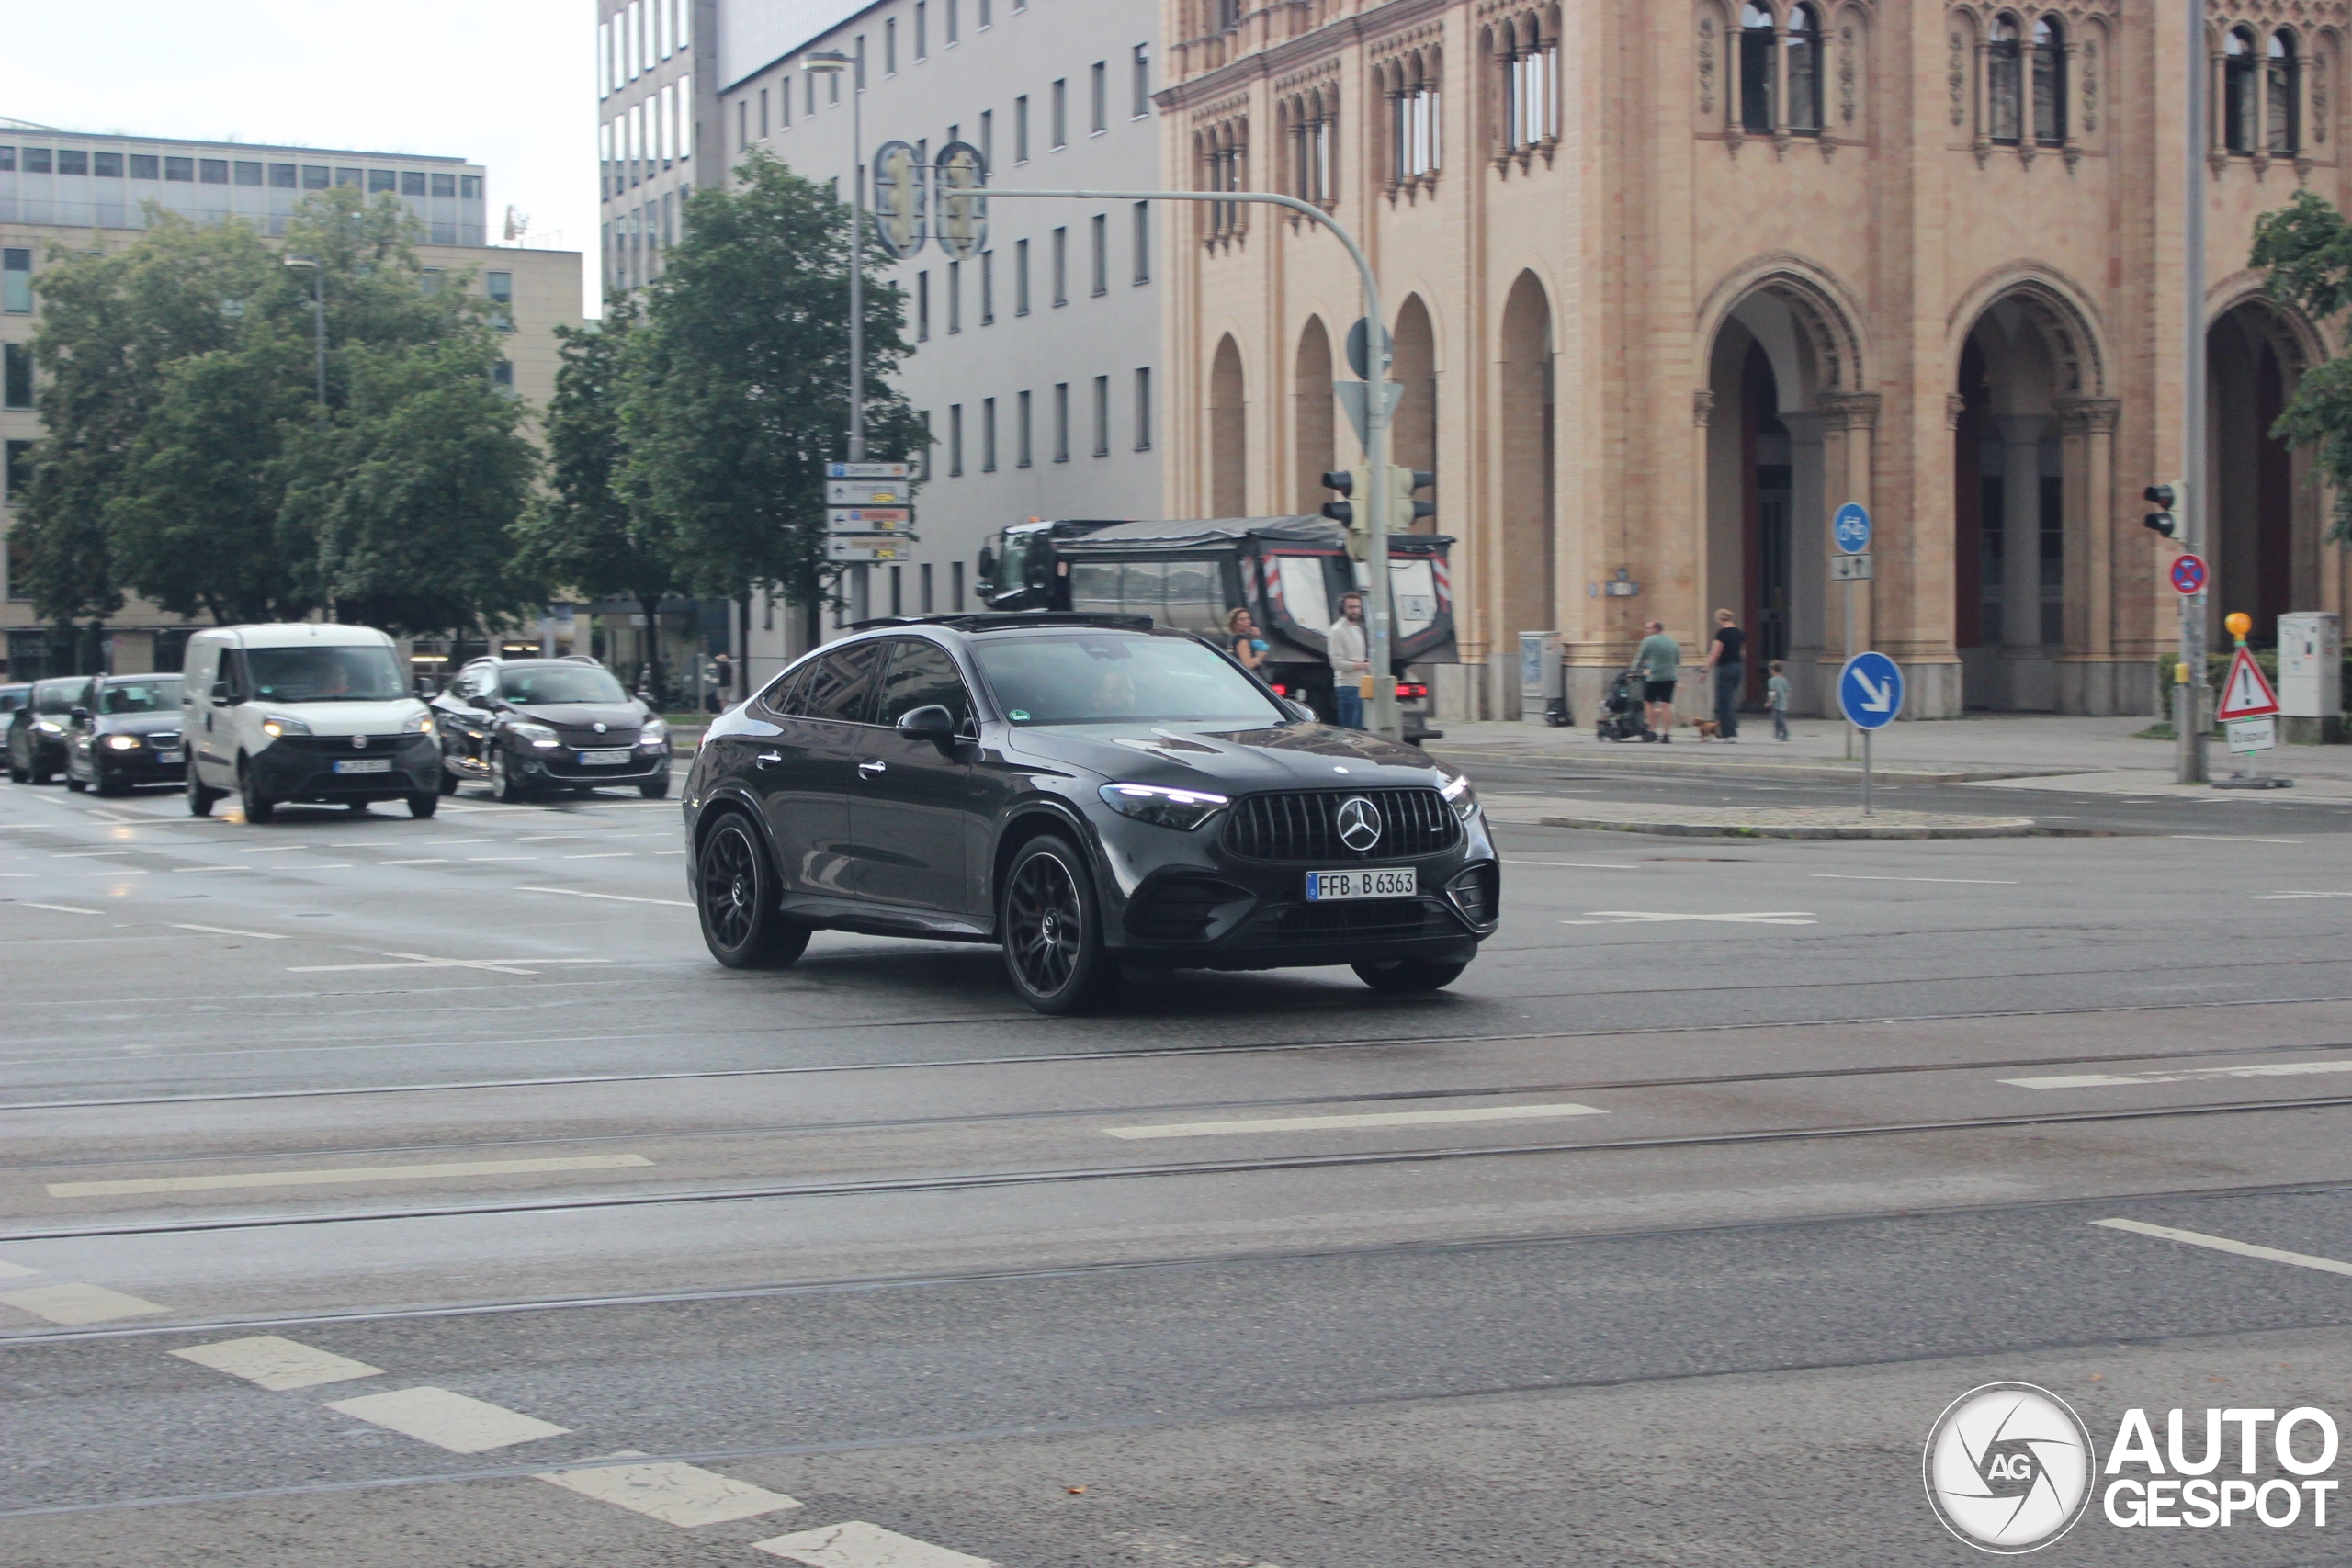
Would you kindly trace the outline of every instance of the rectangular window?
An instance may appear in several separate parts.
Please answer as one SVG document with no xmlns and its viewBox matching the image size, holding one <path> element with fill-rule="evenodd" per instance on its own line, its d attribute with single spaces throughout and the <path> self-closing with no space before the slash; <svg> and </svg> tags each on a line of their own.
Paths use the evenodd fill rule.
<svg viewBox="0 0 2352 1568">
<path fill-rule="evenodd" d="M 993 251 L 980 254 L 980 323 L 983 327 L 993 324 L 995 318 L 993 266 Z"/>
<path fill-rule="evenodd" d="M 924 437 L 919 456 L 914 460 L 919 468 L 918 479 L 927 483 L 934 478 L 932 450 L 936 442 L 931 411 L 923 410 L 917 412 L 916 417 L 923 430 Z"/>
<path fill-rule="evenodd" d="M 492 368 L 492 383 L 503 394 L 513 396 L 514 386 L 514 371 L 511 361 L 502 358 Z"/>
<path fill-rule="evenodd" d="M 758 134 L 763 141 L 770 135 L 769 91 L 763 87 L 758 94 Z"/>
<path fill-rule="evenodd" d="M 1152 373 L 1149 367 L 1138 367 L 1135 373 L 1135 450 L 1148 451 L 1152 445 Z"/>
<path fill-rule="evenodd" d="M 1015 257 L 1015 315 L 1024 316 L 1030 313 L 1031 307 L 1029 240 L 1024 239 L 1016 242 Z"/>
<path fill-rule="evenodd" d="M 981 471 L 988 474 L 998 470 L 997 402 L 993 397 L 982 400 L 981 408 Z"/>
<path fill-rule="evenodd" d="M 1148 45 L 1139 44 L 1134 47 L 1132 57 L 1132 118 L 1142 118 L 1149 112 L 1150 99 Z"/>
<path fill-rule="evenodd" d="M 425 174 L 421 171 L 401 171 L 401 192 L 402 196 L 424 197 L 427 193 L 427 183 Z"/>
<path fill-rule="evenodd" d="M 327 166 L 305 165 L 301 167 L 301 186 L 303 189 L 319 190 L 329 188 L 331 171 Z M 134 177 L 137 177 L 136 158 L 134 158 Z"/>
<path fill-rule="evenodd" d="M 930 336 L 930 273 L 926 269 L 917 275 L 917 302 L 916 337 L 918 342 L 928 341 Z"/>
<path fill-rule="evenodd" d="M 128 156 L 129 176 L 134 179 L 156 180 L 160 178 L 160 158 L 155 154 L 133 154 Z"/>
<path fill-rule="evenodd" d="M 11 499 L 20 496 L 31 479 L 30 452 L 34 444 L 31 440 L 8 440 L 0 448 L 0 486 L 5 486 L 5 494 Z"/>
<path fill-rule="evenodd" d="M 260 162 L 237 161 L 233 167 L 233 182 L 236 186 L 260 187 L 265 184 L 264 166 Z"/>
<path fill-rule="evenodd" d="M 961 262 L 951 260 L 946 267 L 947 311 L 947 332 L 951 334 L 961 333 Z"/>
<path fill-rule="evenodd" d="M 118 152 L 100 151 L 94 154 L 94 174 L 96 177 L 112 178 L 122 178 L 124 174 L 123 153 Z"/>
<path fill-rule="evenodd" d="M 1093 456 L 1098 457 L 1108 457 L 1110 449 L 1110 377 L 1099 376 L 1093 379 Z"/>
<path fill-rule="evenodd" d="M 918 567 L 920 588 L 919 602 L 920 613 L 926 615 L 933 614 L 934 607 L 933 582 L 933 566 L 930 563 L 922 563 Z"/>
<path fill-rule="evenodd" d="M 793 96 L 789 77 L 781 80 L 777 90 L 782 129 L 790 129 L 794 122 Z"/>
<path fill-rule="evenodd" d="M 612 30 L 611 22 L 607 20 L 599 22 L 597 31 L 597 88 L 600 100 L 610 96 L 612 86 L 610 64 L 611 39 Z"/>
<path fill-rule="evenodd" d="M 1091 117 L 1090 127 L 1091 134 L 1102 134 L 1107 130 L 1107 62 L 1096 62 L 1091 69 Z"/>
<path fill-rule="evenodd" d="M 1091 293 L 1098 298 L 1107 293 L 1107 214 L 1095 214 L 1091 220 Z"/>
<path fill-rule="evenodd" d="M 283 164 L 270 164 L 268 167 L 268 184 L 273 188 L 291 189 L 298 187 L 299 178 L 297 165 Z"/>
<path fill-rule="evenodd" d="M 738 152 L 747 151 L 751 141 L 750 119 L 750 99 L 738 99 Z"/>
<path fill-rule="evenodd" d="M 227 185 L 230 181 L 229 161 L 225 160 L 205 159 L 200 161 L 200 183 L 210 185 Z"/>
<path fill-rule="evenodd" d="M 398 185 L 398 175 L 396 171 L 381 169 L 368 170 L 368 189 L 369 193 L 396 193 Z"/>
<path fill-rule="evenodd" d="M 26 147 L 23 153 L 24 171 L 29 173 L 48 174 L 52 173 L 52 153 L 51 149 Z"/>
<path fill-rule="evenodd" d="M 857 90 L 864 91 L 866 85 L 866 35 L 855 35 L 854 59 L 854 85 Z"/>
<path fill-rule="evenodd" d="M 33 358 L 30 344 L 9 343 L 0 345 L 0 406 L 11 410 L 30 410 L 34 405 L 33 384 Z"/>
<path fill-rule="evenodd" d="M 960 41 L 960 0 L 944 0 L 944 32 L 945 41 L 950 47 Z"/>
<path fill-rule="evenodd" d="M 994 165 L 993 148 L 993 111 L 982 111 L 979 120 L 979 148 L 984 164 L 992 169 Z"/>
<path fill-rule="evenodd" d="M 966 609 L 964 563 L 959 559 L 950 562 L 951 607 L 954 612 L 960 613 Z"/>
<path fill-rule="evenodd" d="M 964 470 L 964 433 L 963 404 L 952 404 L 949 412 L 949 477 L 962 477 Z"/>
<path fill-rule="evenodd" d="M 1057 383 L 1054 389 L 1054 461 L 1066 464 L 1069 459 L 1069 387 L 1068 383 Z"/>
<path fill-rule="evenodd" d="M 670 0 L 653 0 L 651 24 L 653 33 L 652 54 L 657 61 L 666 59 L 671 52 L 670 31 Z"/>
<path fill-rule="evenodd" d="M 885 38 L 884 68 L 886 76 L 896 74 L 898 68 L 897 59 L 898 44 L 898 24 L 896 18 L 890 18 L 885 21 Z"/>
<path fill-rule="evenodd" d="M 89 172 L 87 151 L 79 149 L 59 150 L 57 173 L 61 175 L 87 175 Z"/>
<path fill-rule="evenodd" d="M 1067 145 L 1067 104 L 1068 95 L 1066 79 L 1057 79 L 1052 84 L 1050 116 L 1051 148 L 1057 151 Z"/>
<path fill-rule="evenodd" d="M 461 200 L 479 203 L 482 198 L 482 175 L 461 175 L 458 179 L 458 194 Z"/>
<path fill-rule="evenodd" d="M 485 274 L 486 294 L 495 308 L 491 322 L 496 330 L 511 332 L 514 330 L 512 316 L 514 295 L 512 271 L 492 271 Z"/>
<path fill-rule="evenodd" d="M 984 29 L 992 26 L 992 0 L 975 0 L 978 27 Z"/>
<path fill-rule="evenodd" d="M 1029 101 L 1027 96 L 1016 96 L 1014 107 L 1014 160 L 1016 164 L 1024 164 L 1029 161 Z"/>
<path fill-rule="evenodd" d="M 1149 203 L 1138 201 L 1133 205 L 1133 237 L 1134 252 L 1133 284 L 1140 286 L 1150 282 L 1150 243 Z"/>
<path fill-rule="evenodd" d="M 430 175 L 430 193 L 433 197 L 453 198 L 457 196 L 457 176 L 453 174 L 435 173 Z"/>
<path fill-rule="evenodd" d="M 28 314 L 33 310 L 33 295 L 30 286 L 33 252 L 29 247 L 0 249 L 0 310 L 13 314 Z"/>
<path fill-rule="evenodd" d="M 927 0 L 916 0 L 913 14 L 913 30 L 914 58 L 918 62 L 928 59 Z"/>
<path fill-rule="evenodd" d="M 1052 304 L 1057 308 L 1068 304 L 1067 274 L 1067 228 L 1057 227 L 1052 232 Z"/>
<path fill-rule="evenodd" d="M 1024 389 L 1017 394 L 1016 445 L 1016 466 L 1026 469 L 1033 465 L 1033 393 Z"/>
<path fill-rule="evenodd" d="M 18 150 L 13 145 L 0 144 L 0 172 L 15 172 L 17 166 L 17 154 Z"/>
<path fill-rule="evenodd" d="M 903 597 L 903 569 L 900 565 L 893 564 L 890 569 L 889 579 L 889 615 L 897 616 L 904 615 Z"/>
<path fill-rule="evenodd" d="M 167 156 L 164 159 L 164 177 L 167 183 L 194 183 L 196 177 L 195 160 L 189 157 Z"/>
</svg>

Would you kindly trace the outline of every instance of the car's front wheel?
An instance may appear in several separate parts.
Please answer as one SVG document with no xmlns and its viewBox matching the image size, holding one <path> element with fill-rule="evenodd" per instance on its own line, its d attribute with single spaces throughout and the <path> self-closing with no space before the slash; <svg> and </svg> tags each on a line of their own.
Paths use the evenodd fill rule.
<svg viewBox="0 0 2352 1568">
<path fill-rule="evenodd" d="M 753 827 L 740 814 L 729 812 L 711 829 L 702 842 L 696 860 L 695 903 L 706 946 L 720 964 L 734 968 L 776 968 L 789 965 L 806 950 L 812 931 L 808 926 L 786 919 L 778 908 L 780 891 L 775 871 Z"/>
<path fill-rule="evenodd" d="M 649 800 L 661 800 L 670 795 L 671 779 L 666 774 L 659 778 L 641 782 L 638 786 L 642 797 Z"/>
<path fill-rule="evenodd" d="M 1030 841 L 1020 850 L 1009 869 L 1001 897 L 999 927 L 1009 976 L 1021 998 L 1035 1010 L 1052 1015 L 1076 1014 L 1099 1002 L 1118 976 L 1117 965 L 1105 952 L 1095 891 L 1085 859 L 1072 842 L 1051 832 Z"/>
<path fill-rule="evenodd" d="M 487 765 L 489 784 L 495 799 L 506 804 L 519 804 L 527 799 L 527 792 L 513 770 L 503 746 L 493 742 L 490 749 Z"/>
<path fill-rule="evenodd" d="M 239 776 L 241 805 L 246 823 L 256 825 L 268 823 L 273 819 L 277 803 L 263 792 L 250 765 L 240 766 Z"/>
<path fill-rule="evenodd" d="M 1393 993 L 1423 993 L 1436 991 L 1449 986 L 1467 969 L 1467 961 L 1443 961 L 1421 959 L 1405 959 L 1382 962 L 1357 963 L 1351 966 L 1362 981 L 1373 989 Z"/>
<path fill-rule="evenodd" d="M 440 796 L 438 793 L 420 792 L 406 795 L 406 803 L 413 818 L 421 819 L 433 818 L 437 811 Z"/>
<path fill-rule="evenodd" d="M 191 761 L 185 779 L 187 802 L 191 817 L 209 817 L 215 805 L 222 796 L 223 792 L 209 788 L 200 783 Z"/>
</svg>

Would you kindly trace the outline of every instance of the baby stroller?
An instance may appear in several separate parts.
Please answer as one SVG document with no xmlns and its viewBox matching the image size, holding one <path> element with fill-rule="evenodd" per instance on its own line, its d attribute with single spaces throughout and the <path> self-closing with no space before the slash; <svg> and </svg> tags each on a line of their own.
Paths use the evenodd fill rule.
<svg viewBox="0 0 2352 1568">
<path fill-rule="evenodd" d="M 1650 734 L 1642 696 L 1642 675 L 1637 670 L 1628 669 L 1614 679 L 1600 705 L 1600 716 L 1597 725 L 1597 738 L 1602 741 L 1643 740 Z"/>
</svg>

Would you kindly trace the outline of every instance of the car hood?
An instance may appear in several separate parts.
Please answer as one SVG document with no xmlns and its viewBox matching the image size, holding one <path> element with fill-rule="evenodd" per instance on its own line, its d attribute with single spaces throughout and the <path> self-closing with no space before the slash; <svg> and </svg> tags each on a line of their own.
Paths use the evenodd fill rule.
<svg viewBox="0 0 2352 1568">
<path fill-rule="evenodd" d="M 631 739 L 649 719 L 641 705 L 633 702 L 626 704 L 576 704 L 515 705 L 514 712 L 522 717 L 568 729 L 592 729 L 596 723 L 605 723 L 608 733 L 628 735 Z"/>
<path fill-rule="evenodd" d="M 1224 793 L 1303 787 L 1329 788 L 1430 785 L 1450 775 L 1424 751 L 1362 731 L 1309 722 L 1250 728 L 1168 725 L 1037 727 L 1015 731 L 1007 750 L 1112 780 L 1158 784 Z"/>
<path fill-rule="evenodd" d="M 121 733 L 144 734 L 159 731 L 179 731 L 184 721 L 177 709 L 164 712 L 95 716 L 92 727 L 96 733 L 107 734 Z"/>
<path fill-rule="evenodd" d="M 348 701 L 298 703 L 266 702 L 248 705 L 264 716 L 278 712 L 300 720 L 315 736 L 379 735 L 395 733 L 416 716 L 430 711 L 424 703 L 414 697 L 383 701 Z"/>
</svg>

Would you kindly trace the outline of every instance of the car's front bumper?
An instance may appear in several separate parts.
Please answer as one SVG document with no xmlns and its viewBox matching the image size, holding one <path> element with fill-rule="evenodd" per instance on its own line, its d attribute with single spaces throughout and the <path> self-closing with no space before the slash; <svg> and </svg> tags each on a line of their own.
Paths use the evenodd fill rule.
<svg viewBox="0 0 2352 1568">
<path fill-rule="evenodd" d="M 285 737 L 248 758 L 255 785 L 271 800 L 341 802 L 397 799 L 414 795 L 438 793 L 441 766 L 437 741 L 432 734 L 413 734 L 395 737 L 369 737 L 366 747 L 356 747 L 345 737 Z M 368 772 L 336 771 L 336 762 L 388 761 L 388 768 Z"/>
<path fill-rule="evenodd" d="M 594 764 L 581 761 L 582 749 L 569 746 L 560 748 L 513 747 L 506 755 L 516 774 L 534 783 L 567 788 L 639 784 L 669 777 L 672 766 L 671 749 L 666 741 L 657 750 L 636 744 L 626 749 L 631 753 L 627 762 Z"/>
<path fill-rule="evenodd" d="M 93 776 L 130 784 L 182 782 L 186 775 L 186 749 L 176 745 L 162 749 L 142 745 L 137 749 L 122 750 L 102 747 L 92 749 L 88 766 Z M 167 750 L 180 760 L 165 761 L 162 754 Z"/>
</svg>

